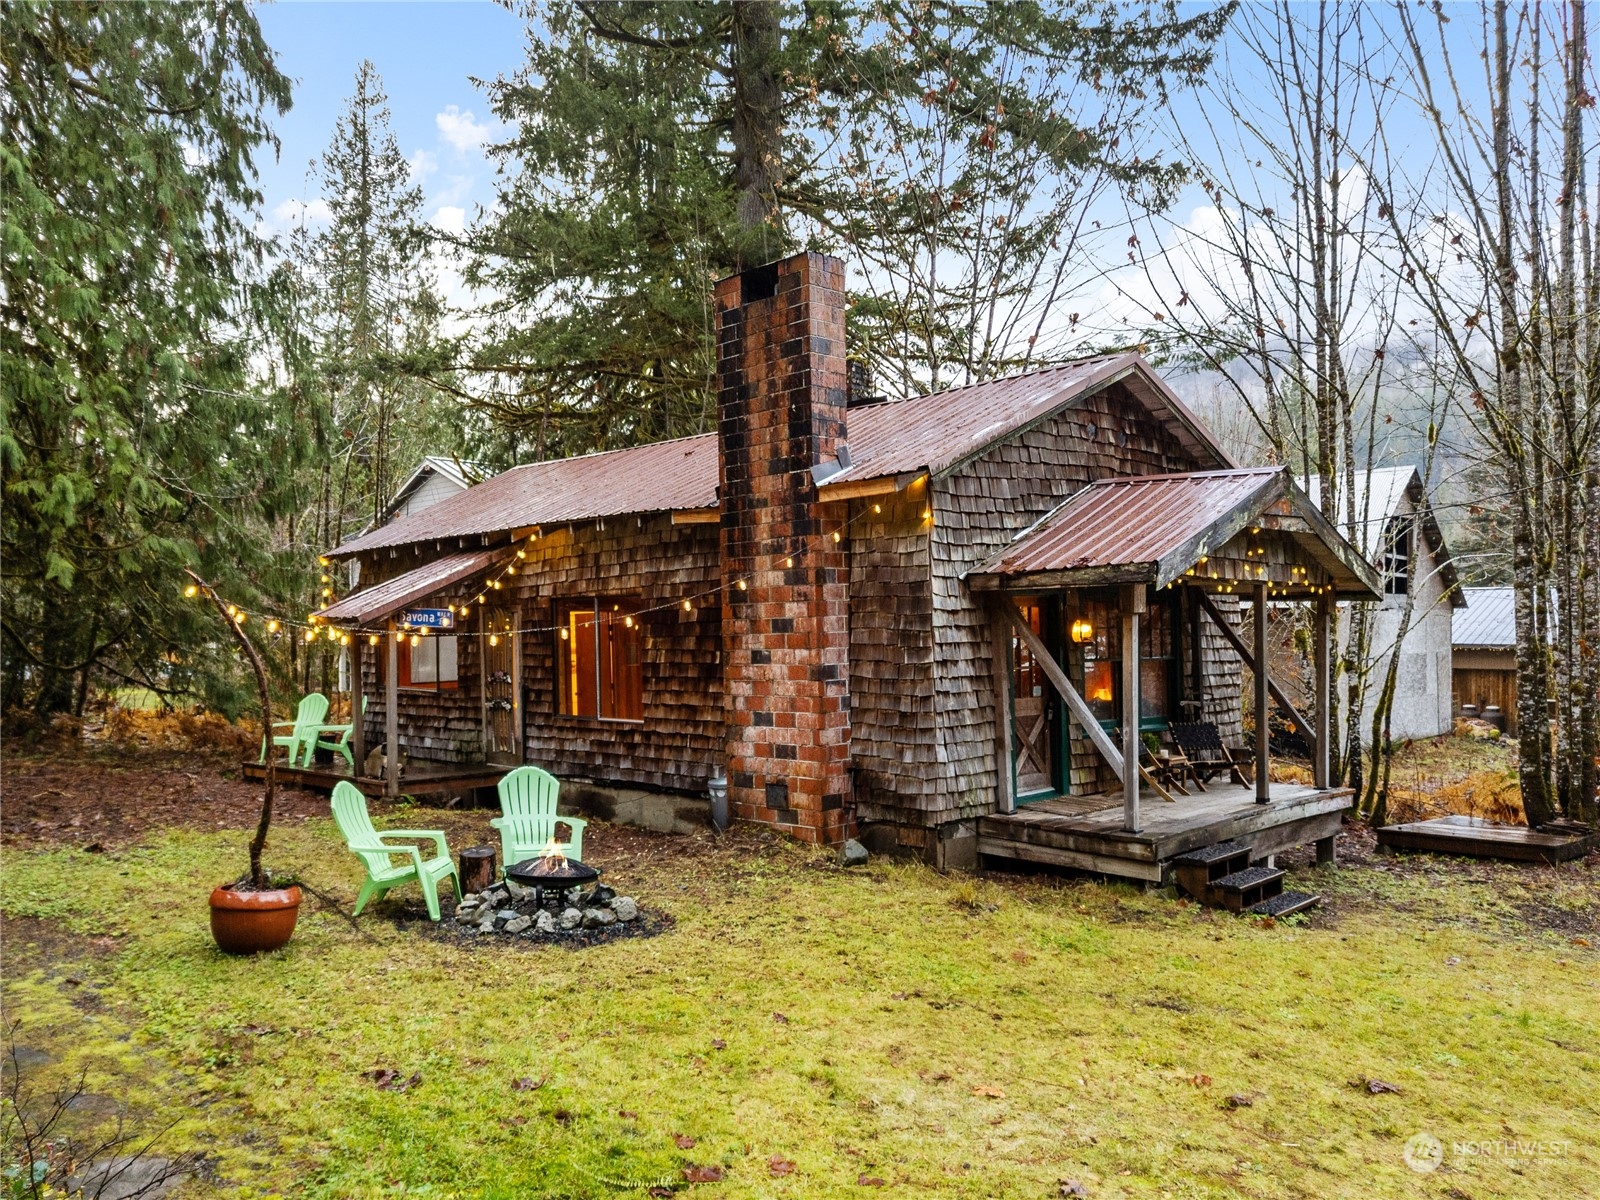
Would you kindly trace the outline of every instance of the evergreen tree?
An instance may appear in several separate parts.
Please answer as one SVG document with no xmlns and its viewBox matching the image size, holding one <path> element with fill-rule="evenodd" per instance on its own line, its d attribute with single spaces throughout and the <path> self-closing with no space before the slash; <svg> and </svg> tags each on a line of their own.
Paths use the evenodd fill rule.
<svg viewBox="0 0 1600 1200">
<path fill-rule="evenodd" d="M 235 0 L 189 4 L 0 4 L 4 136 L 0 140 L 4 278 L 0 293 L 0 463 L 5 471 L 0 588 L 6 703 L 48 712 L 82 707 L 92 671 L 171 691 L 218 652 L 205 614 L 183 599 L 181 567 L 190 563 L 225 586 L 245 588 L 244 572 L 265 560 L 262 522 L 282 510 L 284 469 L 292 469 L 301 451 L 290 393 L 262 385 L 249 368 L 281 299 L 280 281 L 265 276 L 267 247 L 252 229 L 256 153 L 275 147 L 264 109 L 288 110 L 290 94 L 248 4 Z"/>
<path fill-rule="evenodd" d="M 745 0 L 726 5 L 561 0 L 530 13 L 527 66 L 489 86 L 494 111 L 517 131 L 497 152 L 507 167 L 497 206 L 465 239 L 474 256 L 471 279 L 499 297 L 469 365 L 495 383 L 480 400 L 496 420 L 524 431 L 536 454 L 625 443 L 709 428 L 713 356 L 709 285 L 716 276 L 810 245 L 851 254 L 862 286 L 851 316 L 856 351 L 902 392 L 949 385 L 1048 359 L 1041 337 L 1083 251 L 1089 208 L 1114 193 L 1162 205 L 1182 173 L 1141 151 L 1136 136 L 1170 81 L 1188 82 L 1204 72 L 1231 6 L 1182 20 L 1169 3 L 1116 12 L 1086 0 L 989 6 L 882 0 L 806 4 Z"/>
<path fill-rule="evenodd" d="M 423 197 L 391 129 L 388 102 L 380 75 L 368 60 L 357 71 L 354 88 L 316 172 L 332 220 L 318 235 L 301 240 L 301 261 L 314 302 L 315 334 L 323 378 L 329 393 L 332 444 L 325 460 L 313 533 L 323 547 L 339 542 L 350 524 L 375 519 L 405 470 L 430 449 L 450 451 L 454 444 L 430 445 L 427 440 L 441 433 L 428 418 L 437 394 L 420 383 L 414 367 L 436 341 L 440 311 L 421 228 Z"/>
</svg>

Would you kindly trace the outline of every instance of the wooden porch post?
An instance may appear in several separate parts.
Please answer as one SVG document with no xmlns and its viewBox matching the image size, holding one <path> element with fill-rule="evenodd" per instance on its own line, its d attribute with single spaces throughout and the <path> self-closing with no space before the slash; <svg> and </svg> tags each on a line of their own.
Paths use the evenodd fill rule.
<svg viewBox="0 0 1600 1200">
<path fill-rule="evenodd" d="M 387 621 L 386 652 L 387 656 L 385 688 L 386 718 L 386 765 L 384 785 L 384 795 L 393 799 L 398 796 L 398 686 L 399 636 L 394 619 Z"/>
<path fill-rule="evenodd" d="M 1331 639 L 1334 604 L 1332 596 L 1325 594 L 1318 597 L 1314 615 L 1315 726 L 1313 754 L 1313 782 L 1318 789 L 1325 789 L 1331 786 Z"/>
<path fill-rule="evenodd" d="M 362 657 L 364 636 L 358 633 L 352 636 L 349 649 L 349 656 L 351 679 L 351 717 L 352 723 L 351 744 L 354 762 L 351 773 L 353 779 L 360 776 L 365 761 L 366 749 L 364 726 L 364 694 Z"/>
<path fill-rule="evenodd" d="M 1255 746 L 1256 772 L 1255 792 L 1257 804 L 1270 802 L 1269 769 L 1269 695 L 1267 635 L 1267 583 L 1256 582 L 1253 591 L 1254 651 L 1254 696 L 1256 728 Z"/>
<path fill-rule="evenodd" d="M 1144 585 L 1124 586 L 1122 595 L 1123 753 L 1124 830 L 1135 833 L 1141 829 L 1139 760 L 1140 754 L 1140 614 L 1146 609 Z"/>
<path fill-rule="evenodd" d="M 992 608 L 990 614 L 994 677 L 996 734 L 995 742 L 998 812 L 1014 813 L 1016 809 L 1012 743 L 1014 718 L 1012 705 L 1011 658 L 1013 636 L 1008 622 L 1000 611 Z M 1000 603 L 1010 603 L 1002 597 Z"/>
</svg>

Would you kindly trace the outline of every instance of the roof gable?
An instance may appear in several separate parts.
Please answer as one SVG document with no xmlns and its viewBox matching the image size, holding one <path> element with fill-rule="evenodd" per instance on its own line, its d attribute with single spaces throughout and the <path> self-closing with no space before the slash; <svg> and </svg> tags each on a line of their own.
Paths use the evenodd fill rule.
<svg viewBox="0 0 1600 1200">
<path fill-rule="evenodd" d="M 1065 587 L 1118 583 L 1149 583 L 1161 588 L 1198 573 L 1193 569 L 1211 557 L 1221 558 L 1247 533 L 1254 538 L 1281 538 L 1316 566 L 1339 595 L 1369 599 L 1379 594 L 1377 573 L 1321 515 L 1281 466 L 1149 476 L 1114 477 L 1097 481 L 1079 491 L 970 574 L 979 590 L 997 586 L 1003 577 L 1014 587 Z M 1310 592 L 1311 578 L 1293 568 L 1300 582 L 1285 578 L 1273 584 L 1275 594 L 1290 596 Z M 1265 559 L 1251 558 L 1245 567 L 1252 577 Z M 1194 583 L 1208 582 L 1204 571 Z"/>
</svg>

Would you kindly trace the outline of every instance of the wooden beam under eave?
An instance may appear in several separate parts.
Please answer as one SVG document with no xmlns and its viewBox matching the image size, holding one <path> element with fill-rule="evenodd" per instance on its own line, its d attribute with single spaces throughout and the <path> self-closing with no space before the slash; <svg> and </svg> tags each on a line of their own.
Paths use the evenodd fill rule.
<svg viewBox="0 0 1600 1200">
<path fill-rule="evenodd" d="M 1144 565 L 1097 567 L 1009 574 L 972 574 L 965 577 L 969 588 L 975 592 L 1009 592 L 1019 594 L 1061 589 L 1119 585 L 1139 585 L 1154 582 L 1154 569 Z"/>
<path fill-rule="evenodd" d="M 818 501 L 831 501 L 846 500 L 872 496 L 892 494 L 899 490 L 896 479 L 890 476 L 876 478 L 848 481 L 818 487 Z"/>
<path fill-rule="evenodd" d="M 671 525 L 690 525 L 715 524 L 720 521 L 720 511 L 717 507 L 675 510 L 671 510 Z"/>
</svg>

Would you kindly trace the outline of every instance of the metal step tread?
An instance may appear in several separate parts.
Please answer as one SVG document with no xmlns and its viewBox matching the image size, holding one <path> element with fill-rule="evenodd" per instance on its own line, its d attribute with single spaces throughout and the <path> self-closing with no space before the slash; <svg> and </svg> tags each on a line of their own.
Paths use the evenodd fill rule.
<svg viewBox="0 0 1600 1200">
<path fill-rule="evenodd" d="M 1217 891 L 1230 892 L 1242 892 L 1283 877 L 1285 873 L 1282 869 L 1261 866 L 1247 868 L 1211 881 L 1207 886 Z"/>
<path fill-rule="evenodd" d="M 1278 917 L 1290 915 L 1313 907 L 1321 903 L 1321 895 L 1295 891 L 1286 891 L 1251 906 L 1247 911 L 1254 915 Z"/>
<path fill-rule="evenodd" d="M 1172 862 L 1178 865 L 1208 865 L 1216 861 L 1250 853 L 1250 845 L 1235 841 L 1225 841 L 1197 849 L 1175 857 Z"/>
</svg>

